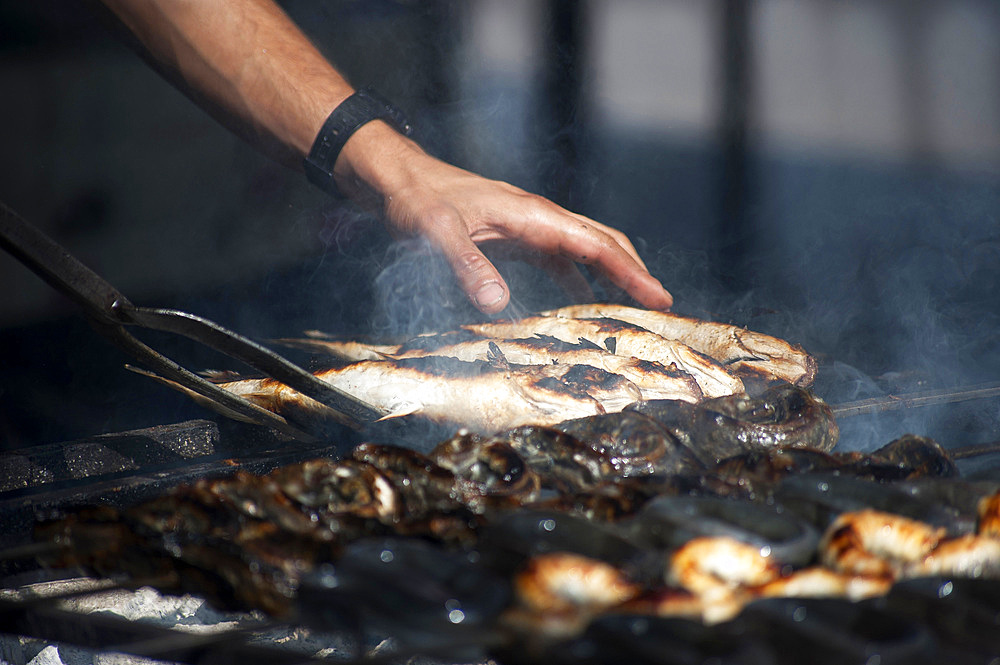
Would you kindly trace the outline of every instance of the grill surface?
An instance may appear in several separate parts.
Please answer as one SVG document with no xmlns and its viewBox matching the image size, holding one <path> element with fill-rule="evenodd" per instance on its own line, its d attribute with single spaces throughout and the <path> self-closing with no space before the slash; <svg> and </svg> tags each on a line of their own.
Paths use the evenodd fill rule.
<svg viewBox="0 0 1000 665">
<path fill-rule="evenodd" d="M 832 655 L 827 662 L 864 662 L 875 653 L 882 662 L 915 662 L 933 643 L 935 657 L 946 656 L 957 662 L 985 662 L 978 656 L 1000 644 L 1000 582 L 941 579 L 913 580 L 897 584 L 887 597 L 869 601 L 780 599 L 753 603 L 734 622 L 708 627 L 681 620 L 611 617 L 596 621 L 586 633 L 567 645 L 565 654 L 545 654 L 553 662 L 609 662 L 616 644 L 632 635 L 630 658 L 647 653 L 649 662 L 673 662 L 651 652 L 681 646 L 704 656 L 717 650 L 723 662 L 787 662 L 767 651 L 774 640 L 785 640 L 790 663 L 824 644 Z M 317 634 L 295 626 L 278 626 L 257 615 L 215 613 L 197 599 L 160 599 L 152 614 L 167 615 L 172 620 L 158 625 L 110 614 L 157 596 L 151 589 L 92 591 L 93 580 L 55 581 L 58 575 L 37 568 L 30 556 L 0 558 L 0 580 L 4 587 L 22 589 L 0 595 L 0 621 L 7 633 L 36 639 L 8 638 L 7 653 L 34 654 L 42 643 L 63 642 L 99 651 L 118 651 L 180 662 L 310 662 L 313 655 L 342 657 L 360 640 L 369 651 L 387 635 Z M 312 457 L 343 453 L 345 445 L 291 442 L 255 427 L 205 421 L 188 422 L 6 453 L 0 459 L 0 520 L 12 546 L 27 545 L 34 521 L 70 507 L 100 502 L 123 508 L 200 477 L 229 475 L 239 468 L 257 474 Z M 964 475 L 1000 480 L 1000 455 L 958 461 Z M 427 645 L 421 650 L 454 662 L 486 657 L 484 651 Z M 174 624 L 195 623 L 194 616 L 212 626 L 206 633 L 179 632 Z M 400 660 L 413 654 L 383 646 L 376 657 Z M 189 615 L 162 609 L 163 605 L 195 607 Z M 43 596 L 81 596 L 75 600 L 39 600 Z M 725 650 L 737 642 L 746 646 Z"/>
</svg>

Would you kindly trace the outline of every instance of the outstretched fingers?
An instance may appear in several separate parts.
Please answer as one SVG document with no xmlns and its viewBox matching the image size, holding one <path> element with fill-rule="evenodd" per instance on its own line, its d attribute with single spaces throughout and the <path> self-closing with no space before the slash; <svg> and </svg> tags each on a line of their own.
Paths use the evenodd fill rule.
<svg viewBox="0 0 1000 665">
<path fill-rule="evenodd" d="M 482 242 L 515 243 L 528 253 L 546 254 L 538 263 L 551 274 L 557 283 L 576 299 L 589 299 L 593 295 L 574 262 L 586 264 L 646 308 L 665 310 L 672 306 L 673 298 L 648 271 L 631 242 L 624 233 L 583 216 L 568 211 L 548 200 L 505 183 L 485 179 L 430 158 L 420 159 L 425 168 L 414 170 L 420 177 L 406 177 L 404 186 L 384 195 L 386 219 L 391 229 L 397 232 L 423 234 L 445 257 L 462 288 L 476 307 L 484 313 L 495 314 L 504 309 L 510 300 L 509 288 L 495 267 L 477 246 Z"/>
<path fill-rule="evenodd" d="M 666 310 L 672 306 L 673 298 L 648 271 L 632 244 L 624 234 L 587 218 L 563 211 L 559 219 L 548 213 L 539 224 L 527 225 L 525 234 L 517 240 L 545 252 L 561 255 L 580 263 L 591 266 L 645 307 L 653 309 Z"/>
</svg>

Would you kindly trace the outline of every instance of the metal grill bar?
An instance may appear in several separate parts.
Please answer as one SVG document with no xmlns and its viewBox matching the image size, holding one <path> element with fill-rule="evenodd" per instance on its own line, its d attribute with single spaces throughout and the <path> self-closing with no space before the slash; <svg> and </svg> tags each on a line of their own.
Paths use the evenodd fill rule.
<svg viewBox="0 0 1000 665">
<path fill-rule="evenodd" d="M 917 392 L 862 400 L 834 405 L 831 408 L 836 417 L 844 417 L 944 404 L 991 398 L 1000 396 L 1000 384 L 992 383 L 960 388 Z"/>
</svg>

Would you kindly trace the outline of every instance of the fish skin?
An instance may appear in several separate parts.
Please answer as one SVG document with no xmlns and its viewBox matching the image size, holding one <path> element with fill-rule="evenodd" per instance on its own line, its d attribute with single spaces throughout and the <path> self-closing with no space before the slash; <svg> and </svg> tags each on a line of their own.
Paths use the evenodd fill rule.
<svg viewBox="0 0 1000 665">
<path fill-rule="evenodd" d="M 571 344 L 582 339 L 608 350 L 619 356 L 630 357 L 671 365 L 692 375 L 706 398 L 743 393 L 744 389 L 742 381 L 728 372 L 723 366 L 713 359 L 676 340 L 670 340 L 636 325 L 608 318 L 574 319 L 562 317 L 525 317 L 517 321 L 507 320 L 464 325 L 463 329 L 488 337 L 515 338 L 537 335 L 550 336 Z"/>
<path fill-rule="evenodd" d="M 381 360 L 398 351 L 399 345 L 387 344 L 377 344 L 345 340 L 341 340 L 313 337 L 305 338 L 279 338 L 270 341 L 284 346 L 314 353 L 318 353 L 330 356 L 342 362 L 348 363 L 369 360 Z"/>
<path fill-rule="evenodd" d="M 616 355 L 590 344 L 569 343 L 550 337 L 537 337 L 521 339 L 500 339 L 475 336 L 469 340 L 428 349 L 412 348 L 391 356 L 396 359 L 434 355 L 443 355 L 467 361 L 488 360 L 490 344 L 495 344 L 510 363 L 522 365 L 587 365 L 622 376 L 632 382 L 640 391 L 642 400 L 669 399 L 697 402 L 703 398 L 703 393 L 694 378 L 687 372 L 652 361 Z"/>
<path fill-rule="evenodd" d="M 558 365 L 516 366 L 529 368 L 533 372 L 548 375 L 586 394 L 600 402 L 607 413 L 619 412 L 627 406 L 643 399 L 642 392 L 635 384 L 623 376 L 586 364 Z"/>
<path fill-rule="evenodd" d="M 618 410 L 636 399 L 639 390 L 624 378 L 605 373 L 590 380 L 579 376 L 570 381 L 562 380 L 574 366 L 518 366 L 498 367 L 486 362 L 464 362 L 443 356 L 397 360 L 362 361 L 345 366 L 316 372 L 317 377 L 387 413 L 383 420 L 414 414 L 436 422 L 461 426 L 487 434 L 527 424 L 551 425 L 570 418 L 605 413 L 606 409 L 595 395 Z M 218 386 L 292 421 L 310 427 L 330 420 L 329 408 L 272 378 L 226 381 Z"/>
<path fill-rule="evenodd" d="M 816 377 L 817 365 L 815 359 L 801 348 L 778 338 L 749 330 L 734 325 L 697 319 L 676 314 L 612 304 L 583 304 L 546 311 L 541 315 L 572 319 L 598 317 L 607 317 L 631 323 L 670 339 L 676 339 L 715 359 L 737 373 L 742 372 L 749 376 L 762 374 L 804 387 L 810 386 Z"/>
<path fill-rule="evenodd" d="M 695 403 L 701 401 L 705 396 L 691 373 L 654 361 L 616 355 L 592 343 L 568 343 L 550 336 L 538 336 L 519 339 L 504 339 L 483 337 L 469 331 L 460 331 L 422 336 L 396 347 L 385 345 L 365 345 L 355 342 L 339 342 L 311 339 L 287 339 L 278 341 L 294 347 L 343 357 L 352 356 L 362 359 L 400 359 L 433 356 L 446 356 L 469 362 L 489 360 L 490 344 L 496 344 L 510 363 L 521 365 L 588 365 L 622 376 L 632 382 L 641 392 L 637 399 L 648 400 L 672 399 Z"/>
</svg>

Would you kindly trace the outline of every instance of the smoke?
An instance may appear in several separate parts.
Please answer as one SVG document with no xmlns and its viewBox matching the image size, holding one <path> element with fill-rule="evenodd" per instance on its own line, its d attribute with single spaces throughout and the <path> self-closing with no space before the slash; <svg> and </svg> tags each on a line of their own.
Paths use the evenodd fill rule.
<svg viewBox="0 0 1000 665">
<path fill-rule="evenodd" d="M 422 237 L 398 241 L 388 246 L 377 260 L 378 274 L 374 279 L 373 307 L 371 315 L 372 333 L 379 337 L 407 337 L 426 331 L 446 330 L 486 317 L 476 309 L 459 286 L 448 264 L 438 252 Z M 517 318 L 545 309 L 567 305 L 569 300 L 541 268 L 508 256 L 504 251 L 484 246 L 480 248 L 497 268 L 510 288 L 510 305 L 496 317 Z M 595 292 L 604 293 L 596 283 Z"/>
<path fill-rule="evenodd" d="M 1000 349 L 997 344 L 1000 321 L 1000 245 L 995 215 L 1000 203 L 1000 187 L 986 179 L 960 179 L 946 172 L 894 166 L 773 164 L 775 177 L 769 182 L 761 224 L 773 247 L 757 264 L 759 282 L 794 312 L 785 334 L 823 359 L 815 390 L 833 403 L 931 390 L 943 390 L 1000 380 Z M 907 432 L 941 438 L 942 445 L 966 445 L 998 431 L 996 401 L 911 409 L 896 414 L 843 420 L 842 447 L 869 450 Z"/>
<path fill-rule="evenodd" d="M 381 337 L 406 336 L 433 329 L 447 329 L 471 314 L 472 307 L 455 282 L 448 265 L 440 255 L 435 252 L 424 239 L 407 239 L 390 245 L 381 261 L 381 269 L 374 281 L 374 297 L 372 317 L 372 331 Z"/>
<path fill-rule="evenodd" d="M 688 175 L 690 187 L 664 189 L 663 195 L 644 204 L 650 211 L 670 209 L 685 211 L 682 216 L 636 230 L 656 252 L 644 256 L 652 271 L 675 296 L 675 309 L 682 313 L 729 322 L 784 338 L 809 350 L 821 363 L 814 391 L 832 404 L 933 390 L 946 390 L 1000 381 L 1000 181 L 991 174 L 969 175 L 907 163 L 879 164 L 839 161 L 824 155 L 755 154 L 754 191 L 748 206 L 749 229 L 743 242 L 743 269 L 733 277 L 733 266 L 721 263 L 709 240 L 694 238 L 686 249 L 678 244 L 679 227 L 699 222 L 711 230 L 711 218 L 697 213 L 714 189 L 698 189 L 695 179 L 700 163 L 685 151 L 678 151 L 694 165 Z M 1000 439 L 1000 404 L 994 399 L 843 418 L 841 449 L 872 450 L 908 432 L 933 437 L 950 448 Z M 637 205 L 631 210 L 634 217 L 658 218 Z M 633 205 L 623 194 L 614 200 Z"/>
</svg>

